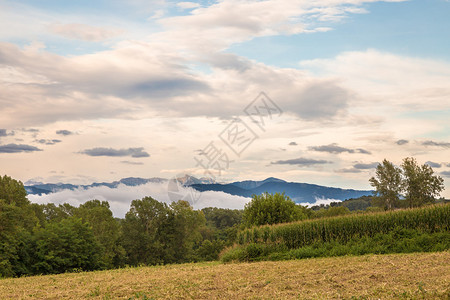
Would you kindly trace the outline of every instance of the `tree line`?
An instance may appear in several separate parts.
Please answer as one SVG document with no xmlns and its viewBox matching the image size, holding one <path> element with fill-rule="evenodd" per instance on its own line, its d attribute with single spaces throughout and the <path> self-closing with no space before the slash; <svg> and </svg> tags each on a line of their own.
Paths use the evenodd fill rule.
<svg viewBox="0 0 450 300">
<path fill-rule="evenodd" d="M 114 218 L 107 201 L 91 200 L 76 207 L 66 203 L 60 205 L 31 203 L 27 198 L 27 194 L 22 183 L 6 175 L 0 178 L 0 277 L 61 273 L 80 270 L 85 271 L 107 269 L 129 266 L 150 265 L 217 260 L 221 251 L 235 243 L 238 231 L 249 227 L 350 214 L 354 212 L 392 209 L 400 207 L 414 207 L 432 203 L 443 188 L 443 180 L 434 174 L 428 165 L 418 166 L 414 159 L 406 158 L 400 168 L 385 160 L 376 168 L 376 176 L 369 180 L 376 189 L 373 196 L 367 196 L 325 206 L 317 206 L 309 208 L 296 204 L 283 193 L 254 195 L 251 201 L 245 205 L 244 210 L 235 210 L 210 207 L 195 211 L 186 201 L 179 201 L 167 204 L 148 197 L 132 201 L 129 210 L 123 219 Z"/>
<path fill-rule="evenodd" d="M 220 251 L 234 242 L 243 211 L 217 208 L 207 208 L 195 211 L 186 201 L 179 201 L 168 204 L 160 202 L 150 197 L 132 201 L 130 208 L 124 219 L 114 218 L 107 201 L 91 200 L 77 207 L 66 203 L 59 205 L 30 203 L 22 183 L 5 175 L 0 178 L 0 277 L 6 277 L 108 269 L 127 266 L 148 265 L 216 260 Z"/>
</svg>

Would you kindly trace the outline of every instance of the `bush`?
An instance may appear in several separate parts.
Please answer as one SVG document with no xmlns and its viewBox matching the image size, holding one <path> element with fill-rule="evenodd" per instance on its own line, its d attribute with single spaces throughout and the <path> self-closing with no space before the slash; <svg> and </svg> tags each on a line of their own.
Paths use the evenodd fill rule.
<svg viewBox="0 0 450 300">
<path fill-rule="evenodd" d="M 307 217 L 306 212 L 306 208 L 296 205 L 289 197 L 284 194 L 278 193 L 274 194 L 265 193 L 260 195 L 253 195 L 252 200 L 245 205 L 243 216 L 243 222 L 246 227 L 256 226 L 270 224 L 275 224 L 289 222 L 306 219 Z"/>
</svg>

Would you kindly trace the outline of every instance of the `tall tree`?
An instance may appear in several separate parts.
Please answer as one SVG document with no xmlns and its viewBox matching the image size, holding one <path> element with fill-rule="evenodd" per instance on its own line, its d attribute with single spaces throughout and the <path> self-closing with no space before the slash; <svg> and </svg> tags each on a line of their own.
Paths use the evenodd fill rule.
<svg viewBox="0 0 450 300">
<path fill-rule="evenodd" d="M 26 192 L 22 183 L 6 175 L 0 178 L 0 276 L 15 276 L 31 274 L 30 264 L 29 262 L 32 251 L 31 246 L 31 240 L 33 229 L 38 226 L 39 222 L 35 215 L 34 210 L 26 196 Z"/>
<path fill-rule="evenodd" d="M 173 218 L 168 219 L 171 224 L 167 228 L 173 227 L 172 232 L 167 232 L 166 236 L 171 234 L 174 238 L 171 243 L 170 247 L 174 253 L 174 262 L 182 262 L 194 260 L 193 248 L 195 243 L 200 243 L 202 239 L 199 229 L 206 224 L 205 216 L 202 211 L 198 211 L 194 210 L 187 201 L 180 200 L 171 204 L 170 207 Z"/>
<path fill-rule="evenodd" d="M 409 207 L 417 207 L 429 203 L 433 203 L 440 193 L 444 188 L 443 182 L 442 178 L 434 174 L 433 169 L 428 164 L 418 165 L 416 159 L 409 157 L 404 159 L 400 168 L 385 159 L 377 166 L 376 173 L 376 177 L 372 177 L 369 181 L 376 190 L 376 195 L 375 200 L 378 201 L 379 206 L 383 206 L 386 209 L 392 209 L 399 206 L 399 203 L 404 201 L 399 201 L 400 198 L 405 199 Z"/>
<path fill-rule="evenodd" d="M 82 219 L 83 221 L 88 223 L 92 228 L 93 233 L 102 248 L 102 260 L 105 268 L 110 268 L 120 266 L 123 262 L 125 258 L 125 251 L 119 243 L 119 241 L 121 234 L 121 230 L 119 222 L 114 218 L 108 202 L 107 201 L 91 200 L 81 205 L 75 210 L 74 215 Z"/>
<path fill-rule="evenodd" d="M 161 231 L 168 222 L 170 211 L 167 204 L 159 202 L 151 197 L 146 197 L 140 200 L 133 200 L 130 209 L 127 213 L 123 222 L 123 232 L 122 241 L 128 257 L 128 263 L 132 265 L 145 264 L 151 265 L 164 263 L 164 246 L 161 237 Z"/>
<path fill-rule="evenodd" d="M 404 179 L 402 187 L 405 193 L 405 199 L 407 200 L 409 207 L 417 207 L 429 203 L 433 203 L 440 193 L 444 188 L 443 180 L 440 176 L 434 175 L 432 167 L 427 164 L 419 166 L 414 158 L 409 157 L 404 159 L 401 166 L 403 170 Z"/>
<path fill-rule="evenodd" d="M 376 177 L 369 178 L 370 184 L 376 189 L 375 203 L 378 206 L 382 206 L 386 209 L 392 209 L 396 207 L 400 197 L 402 190 L 402 173 L 401 169 L 397 167 L 386 159 L 384 159 L 382 163 L 377 166 L 376 171 Z"/>
<path fill-rule="evenodd" d="M 24 275 L 28 275 L 31 271 L 29 268 L 29 256 L 31 252 L 31 230 L 27 224 L 34 220 L 38 220 L 26 213 L 23 208 L 12 204 L 7 204 L 5 200 L 0 199 L 0 277 L 6 277 Z"/>
</svg>

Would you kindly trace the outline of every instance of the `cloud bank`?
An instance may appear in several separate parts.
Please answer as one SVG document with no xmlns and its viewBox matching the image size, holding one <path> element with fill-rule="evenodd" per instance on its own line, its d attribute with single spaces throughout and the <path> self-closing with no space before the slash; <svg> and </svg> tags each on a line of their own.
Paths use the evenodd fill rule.
<svg viewBox="0 0 450 300">
<path fill-rule="evenodd" d="M 148 183 L 144 185 L 134 186 L 119 185 L 117 188 L 101 187 L 95 187 L 87 189 L 65 190 L 58 192 L 45 195 L 28 195 L 29 201 L 40 204 L 49 203 L 59 204 L 68 203 L 74 206 L 78 206 L 87 201 L 95 199 L 109 202 L 111 209 L 115 217 L 123 218 L 130 207 L 131 201 L 149 196 L 161 202 L 170 203 L 172 202 L 168 194 L 168 187 L 167 183 Z M 243 209 L 245 204 L 251 199 L 248 198 L 230 195 L 222 192 L 209 191 L 200 193 L 198 199 L 190 203 L 195 209 L 201 209 L 207 207 L 215 207 L 235 209 Z M 192 188 L 183 188 L 178 192 L 181 194 L 188 194 L 193 192 Z"/>
</svg>

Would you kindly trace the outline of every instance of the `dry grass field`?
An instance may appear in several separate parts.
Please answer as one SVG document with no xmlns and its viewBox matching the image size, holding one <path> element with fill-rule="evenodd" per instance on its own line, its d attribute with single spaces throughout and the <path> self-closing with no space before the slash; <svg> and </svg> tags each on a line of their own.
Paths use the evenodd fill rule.
<svg viewBox="0 0 450 300">
<path fill-rule="evenodd" d="M 189 264 L 151 267 L 128 268 L 108 271 L 73 273 L 0 280 L 0 299 L 176 299 L 393 299 L 450 299 L 450 252 L 386 255 L 372 255 L 352 257 L 321 258 L 290 261 L 230 264 L 210 263 Z"/>
</svg>

